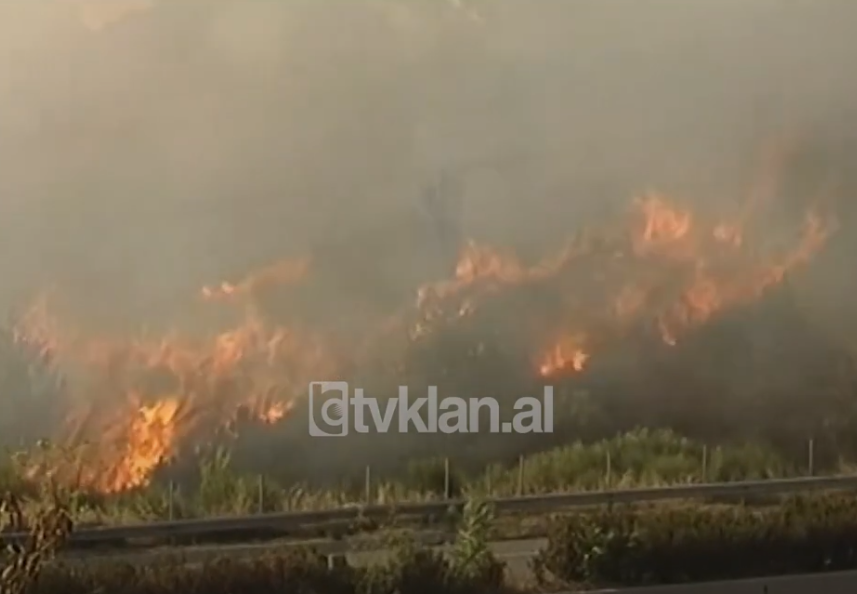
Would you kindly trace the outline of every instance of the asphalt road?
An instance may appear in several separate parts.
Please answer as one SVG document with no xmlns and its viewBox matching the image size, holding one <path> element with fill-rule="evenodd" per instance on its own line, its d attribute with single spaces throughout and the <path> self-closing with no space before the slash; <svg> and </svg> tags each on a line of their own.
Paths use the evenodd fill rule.
<svg viewBox="0 0 857 594">
<path fill-rule="evenodd" d="M 759 578 L 744 580 L 684 585 L 662 586 L 615 590 L 601 590 L 586 594 L 606 594 L 620 592 L 631 594 L 853 594 L 857 593 L 857 572 L 840 572 L 836 573 L 790 576 L 771 578 Z"/>
<path fill-rule="evenodd" d="M 638 594 L 857 594 L 857 571 L 825 574 L 804 575 L 695 584 L 599 590 L 588 594 L 607 594 L 621 592 Z M 148 565 L 160 562 L 180 562 L 190 565 L 200 564 L 214 558 L 227 556 L 233 559 L 251 558 L 274 553 L 298 546 L 297 543 L 268 543 L 150 549 L 132 552 L 102 554 L 74 552 L 63 556 L 65 560 L 88 563 L 115 562 L 129 562 L 135 564 Z M 506 561 L 511 579 L 522 580 L 530 579 L 529 562 L 535 552 L 545 545 L 544 539 L 527 539 L 492 543 L 491 548 L 500 559 Z M 390 555 L 390 550 L 354 550 L 362 545 L 352 540 L 335 541 L 334 540 L 301 541 L 300 546 L 312 546 L 321 553 L 333 555 L 343 554 L 351 564 L 362 565 L 381 562 Z M 422 539 L 427 545 L 438 539 L 439 535 L 423 535 Z"/>
<path fill-rule="evenodd" d="M 344 555 L 350 564 L 360 566 L 383 562 L 392 553 L 388 550 L 379 549 L 377 544 L 372 548 L 366 539 L 351 539 L 339 541 L 321 539 L 296 542 L 269 542 L 253 544 L 218 545 L 172 548 L 166 547 L 127 552 L 95 552 L 74 551 L 61 555 L 63 561 L 92 563 L 119 562 L 146 565 L 179 561 L 188 565 L 195 565 L 220 557 L 228 557 L 232 559 L 247 559 L 267 554 L 272 554 L 300 546 L 311 547 L 325 555 Z M 547 543 L 544 539 L 530 539 L 490 543 L 497 557 L 508 564 L 510 576 L 518 579 L 530 578 L 529 561 L 535 553 Z M 426 545 L 437 545 L 443 537 L 441 533 L 419 535 L 419 540 Z"/>
</svg>

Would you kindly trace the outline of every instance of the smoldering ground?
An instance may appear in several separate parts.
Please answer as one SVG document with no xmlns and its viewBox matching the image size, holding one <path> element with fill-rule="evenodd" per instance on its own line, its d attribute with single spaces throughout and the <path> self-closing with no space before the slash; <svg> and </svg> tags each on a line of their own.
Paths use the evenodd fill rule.
<svg viewBox="0 0 857 594">
<path fill-rule="evenodd" d="M 823 0 L 801 4 L 770 0 L 596 2 L 488 0 L 468 4 L 373 2 L 264 2 L 161 0 L 97 26 L 97 2 L 83 20 L 78 1 L 6 3 L 0 9 L 0 213 L 4 306 L 11 306 L 47 287 L 55 287 L 67 316 L 82 326 L 104 329 L 206 327 L 212 320 L 188 320 L 189 305 L 201 285 L 235 277 L 287 255 L 319 253 L 331 279 L 312 300 L 317 310 L 386 310 L 409 298 L 419 283 L 449 276 L 453 262 L 422 197 L 439 176 L 452 176 L 461 195 L 460 234 L 527 252 L 554 247 L 566 233 L 614 214 L 635 194 L 651 187 L 691 202 L 695 210 L 729 213 L 737 207 L 755 177 L 759 148 L 793 135 L 801 148 L 782 192 L 783 225 L 805 207 L 808 195 L 833 178 L 842 226 L 848 225 L 855 150 L 854 108 L 857 5 L 847 0 Z M 848 234 L 840 234 L 795 290 L 819 332 L 848 336 L 854 322 Z M 778 221 L 770 220 L 766 232 L 776 236 Z"/>
</svg>

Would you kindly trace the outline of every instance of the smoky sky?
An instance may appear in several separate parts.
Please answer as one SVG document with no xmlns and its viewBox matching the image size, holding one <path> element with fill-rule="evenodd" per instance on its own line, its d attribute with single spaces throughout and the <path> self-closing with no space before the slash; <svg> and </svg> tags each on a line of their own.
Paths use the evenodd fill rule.
<svg viewBox="0 0 857 594">
<path fill-rule="evenodd" d="M 7 307 L 30 292 L 55 283 L 82 314 L 97 319 L 147 319 L 165 315 L 205 283 L 238 277 L 251 268 L 327 245 L 348 246 L 346 269 L 384 269 L 366 277 L 375 285 L 442 277 L 444 255 L 420 199 L 443 174 L 453 176 L 461 193 L 460 234 L 525 250 L 552 244 L 562 235 L 614 211 L 639 192 L 656 188 L 706 207 L 737 204 L 751 179 L 759 147 L 781 133 L 805 134 L 828 156 L 854 138 L 857 40 L 857 5 L 851 0 L 646 0 L 481 0 L 457 9 L 447 2 L 160 0 L 97 31 L 82 24 L 72 0 L 5 1 L 0 9 L 0 228 L 1 306 Z"/>
</svg>

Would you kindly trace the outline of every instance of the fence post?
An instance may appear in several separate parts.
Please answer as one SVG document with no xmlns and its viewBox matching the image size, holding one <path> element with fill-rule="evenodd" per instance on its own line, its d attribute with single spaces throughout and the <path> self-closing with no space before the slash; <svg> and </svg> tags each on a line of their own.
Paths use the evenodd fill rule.
<svg viewBox="0 0 857 594">
<path fill-rule="evenodd" d="M 518 481 L 517 490 L 517 494 L 519 497 L 524 495 L 524 456 L 520 454 L 519 458 Z"/>
<path fill-rule="evenodd" d="M 808 442 L 808 470 L 809 476 L 814 476 L 814 439 L 810 438 Z"/>
<path fill-rule="evenodd" d="M 450 465 L 450 461 L 448 457 L 444 458 L 444 496 L 446 500 L 451 499 L 451 486 Z"/>
<path fill-rule="evenodd" d="M 370 465 L 366 465 L 365 469 L 364 486 L 364 495 L 365 503 L 368 505 L 372 503 L 372 490 L 371 473 L 371 469 Z"/>
<path fill-rule="evenodd" d="M 612 486 L 612 460 L 610 451 L 608 450 L 606 453 L 606 484 L 608 488 Z"/>
<path fill-rule="evenodd" d="M 171 522 L 175 519 L 174 504 L 174 494 L 175 488 L 173 480 L 170 480 L 168 484 L 168 518 Z"/>
<path fill-rule="evenodd" d="M 701 478 L 703 483 L 706 483 L 708 480 L 708 450 L 707 445 L 704 444 L 702 447 L 702 463 Z"/>
<path fill-rule="evenodd" d="M 265 488 L 264 475 L 260 473 L 258 477 L 258 514 L 264 514 L 265 510 Z"/>
</svg>

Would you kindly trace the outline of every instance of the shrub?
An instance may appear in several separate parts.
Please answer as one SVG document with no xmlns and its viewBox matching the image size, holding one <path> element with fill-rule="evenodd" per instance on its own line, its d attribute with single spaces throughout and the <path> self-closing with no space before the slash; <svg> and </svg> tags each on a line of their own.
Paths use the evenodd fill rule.
<svg viewBox="0 0 857 594">
<path fill-rule="evenodd" d="M 169 563 L 131 565 L 127 563 L 79 564 L 53 567 L 43 573 L 30 590 L 30 594 L 93 594 L 97 592 L 121 592 L 127 594 L 237 594 L 245 593 L 262 594 L 285 592 L 304 592 L 308 594 L 353 594 L 356 590 L 355 585 L 357 573 L 349 568 L 328 569 L 326 558 L 309 550 L 292 550 L 285 554 L 262 556 L 251 561 L 241 561 L 225 558 L 206 563 L 201 566 L 186 566 L 179 560 Z"/>
<path fill-rule="evenodd" d="M 262 555 L 251 560 L 220 559 L 196 566 L 185 565 L 179 560 L 167 563 L 133 565 L 126 563 L 82 563 L 58 565 L 45 569 L 26 591 L 30 594 L 93 594 L 97 592 L 120 592 L 127 594 L 266 594 L 290 592 L 313 594 L 471 594 L 503 592 L 502 574 L 473 572 L 466 571 L 453 560 L 440 553 L 405 541 L 397 543 L 392 556 L 385 562 L 363 568 L 346 566 L 329 567 L 327 558 L 309 549 L 297 549 L 283 553 Z"/>
<path fill-rule="evenodd" d="M 681 508 L 617 508 L 556 518 L 550 529 L 547 546 L 534 561 L 537 575 L 554 577 L 564 582 L 610 583 L 628 585 L 684 582 L 851 569 L 857 569 L 857 500 L 843 496 L 815 496 L 791 499 L 782 505 L 764 508 L 696 506 Z"/>
<path fill-rule="evenodd" d="M 476 502 L 466 506 L 458 540 L 451 556 L 420 546 L 408 537 L 390 543 L 391 556 L 386 562 L 365 568 L 357 568 L 344 564 L 330 564 L 328 558 L 307 548 L 296 548 L 280 553 L 273 552 L 246 560 L 222 558 L 200 565 L 188 565 L 181 559 L 133 564 L 99 561 L 97 557 L 81 562 L 60 563 L 56 557 L 72 528 L 70 516 L 61 496 L 57 492 L 51 503 L 28 518 L 15 499 L 9 499 L 2 507 L 7 519 L 4 525 L 18 532 L 30 532 L 26 541 L 9 547 L 0 572 L 0 591 L 4 594 L 93 594 L 103 592 L 122 592 L 126 594 L 260 594 L 291 592 L 310 594 L 484 594 L 504 592 L 504 565 L 496 560 L 487 547 L 491 510 L 484 504 Z"/>
<path fill-rule="evenodd" d="M 736 481 L 789 476 L 797 473 L 797 468 L 787 463 L 771 449 L 762 445 L 744 444 L 707 448 L 701 443 L 681 436 L 670 430 L 640 428 L 589 444 L 579 442 L 531 455 L 524 459 L 524 488 L 529 493 L 575 490 L 581 490 L 694 482 Z M 494 486 L 509 491 L 518 480 L 518 468 L 506 470 L 493 469 L 491 480 Z"/>
</svg>

